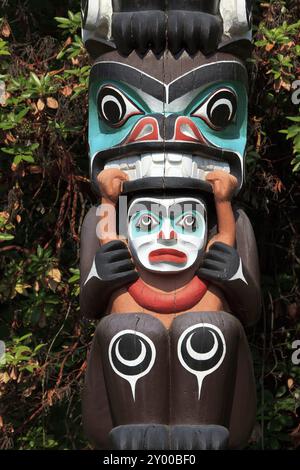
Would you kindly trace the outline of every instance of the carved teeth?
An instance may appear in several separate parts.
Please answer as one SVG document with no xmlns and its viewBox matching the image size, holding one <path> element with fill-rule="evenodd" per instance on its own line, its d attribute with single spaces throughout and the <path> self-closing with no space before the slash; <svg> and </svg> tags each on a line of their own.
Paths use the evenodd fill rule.
<svg viewBox="0 0 300 470">
<path fill-rule="evenodd" d="M 129 175 L 130 180 L 134 180 L 146 177 L 191 177 L 201 180 L 205 180 L 208 173 L 217 170 L 222 170 L 230 174 L 230 166 L 227 162 L 218 160 L 184 154 L 165 152 L 167 153 L 149 153 L 138 156 L 127 157 L 106 162 L 105 169 L 112 168 L 120 169 Z"/>
</svg>

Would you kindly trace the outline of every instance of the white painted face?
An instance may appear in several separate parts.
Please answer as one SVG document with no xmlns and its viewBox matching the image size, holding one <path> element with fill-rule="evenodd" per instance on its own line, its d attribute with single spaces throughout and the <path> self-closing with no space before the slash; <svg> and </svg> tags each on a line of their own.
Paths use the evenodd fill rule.
<svg viewBox="0 0 300 470">
<path fill-rule="evenodd" d="M 148 198 L 138 198 L 130 205 L 128 213 L 128 240 L 130 250 L 135 261 L 145 269 L 152 272 L 174 273 L 186 270 L 196 264 L 205 248 L 207 240 L 206 208 L 200 199 L 188 198 L 168 198 L 164 199 Z"/>
</svg>

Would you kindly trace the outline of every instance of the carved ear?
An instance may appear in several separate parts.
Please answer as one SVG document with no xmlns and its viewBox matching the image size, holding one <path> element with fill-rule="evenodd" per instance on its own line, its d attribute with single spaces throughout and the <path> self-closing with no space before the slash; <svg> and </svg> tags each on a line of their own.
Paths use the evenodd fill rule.
<svg viewBox="0 0 300 470">
<path fill-rule="evenodd" d="M 108 47 L 114 48 L 114 45 L 111 41 L 112 20 L 113 10 L 113 0 L 81 0 L 82 24 L 82 35 L 85 46 L 89 52 L 93 53 L 93 47 L 97 43 L 101 43 Z"/>
<path fill-rule="evenodd" d="M 240 38 L 251 39 L 252 6 L 252 0 L 220 0 L 220 13 L 223 20 L 224 35 L 231 39 Z"/>
</svg>

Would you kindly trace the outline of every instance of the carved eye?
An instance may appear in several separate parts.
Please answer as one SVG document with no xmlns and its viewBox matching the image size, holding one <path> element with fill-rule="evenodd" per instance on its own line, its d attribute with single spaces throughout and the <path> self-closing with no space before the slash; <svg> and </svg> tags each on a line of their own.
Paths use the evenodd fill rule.
<svg viewBox="0 0 300 470">
<path fill-rule="evenodd" d="M 131 101 L 120 91 L 113 87 L 109 86 L 104 86 L 100 91 L 98 95 L 97 101 L 98 107 L 98 111 L 101 118 L 106 124 L 112 127 L 121 127 L 131 117 L 135 115 L 140 115 L 145 113 L 140 109 Z"/>
<path fill-rule="evenodd" d="M 185 231 L 194 232 L 197 230 L 198 225 L 196 216 L 192 213 L 186 213 L 188 214 L 184 214 L 177 222 L 176 225 Z"/>
<path fill-rule="evenodd" d="M 220 130 L 224 129 L 231 123 L 232 123 L 236 115 L 237 109 L 237 95 L 230 89 L 224 88 L 217 91 L 210 96 L 200 107 L 193 111 L 192 116 L 201 118 L 212 128 L 216 130 Z"/>
<path fill-rule="evenodd" d="M 136 222 L 136 227 L 139 231 L 150 232 L 156 228 L 159 224 L 159 220 L 157 218 L 150 214 L 142 214 L 138 219 L 137 224 Z"/>
</svg>

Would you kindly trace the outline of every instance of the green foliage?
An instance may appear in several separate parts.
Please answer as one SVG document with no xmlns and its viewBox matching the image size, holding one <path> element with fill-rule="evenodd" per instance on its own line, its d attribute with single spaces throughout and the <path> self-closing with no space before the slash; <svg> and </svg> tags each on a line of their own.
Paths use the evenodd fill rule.
<svg viewBox="0 0 300 470">
<path fill-rule="evenodd" d="M 3 212 L 1 213 L 0 214 L 0 242 L 6 241 L 10 241 L 14 239 L 14 235 L 9 232 L 13 232 L 14 226 L 9 220 L 9 214 L 4 212 Z"/>
<path fill-rule="evenodd" d="M 31 373 L 40 366 L 37 360 L 36 360 L 38 353 L 44 346 L 43 344 L 37 345 L 34 349 L 24 344 L 26 341 L 31 339 L 32 334 L 29 333 L 19 338 L 13 338 L 11 345 L 6 345 L 5 363 L 6 367 L 12 368 L 16 367 L 21 372 L 26 371 Z"/>
<path fill-rule="evenodd" d="M 0 114 L 0 339 L 6 342 L 6 357 L 0 368 L 0 448 L 31 449 L 86 449 L 88 445 L 82 433 L 81 416 L 81 393 L 87 353 L 95 327 L 81 319 L 78 306 L 79 284 L 79 237 L 84 215 L 94 201 L 88 179 L 87 136 L 87 87 L 90 67 L 80 39 L 80 17 L 78 1 L 67 0 L 62 7 L 61 0 L 29 0 L 23 3 L 11 1 L 0 15 L 0 32 L 1 80 L 5 82 L 5 99 Z M 257 424 L 250 448 L 293 448 L 299 445 L 300 415 L 300 366 L 293 366 L 291 344 L 299 335 L 300 306 L 299 199 L 299 108 L 292 102 L 293 82 L 299 76 L 299 26 L 297 1 L 277 1 L 257 3 L 255 49 L 251 69 L 251 87 L 247 185 L 240 201 L 253 222 L 259 246 L 264 302 L 262 322 L 249 335 L 254 360 L 258 397 Z"/>
<path fill-rule="evenodd" d="M 6 56 L 10 55 L 10 52 L 9 51 L 7 42 L 2 39 L 0 39 L 0 56 Z"/>
<path fill-rule="evenodd" d="M 86 448 L 88 444 L 82 435 L 80 395 L 88 348 L 94 328 L 81 320 L 78 303 L 79 287 L 78 257 L 79 253 L 79 234 L 84 215 L 91 203 L 86 140 L 87 104 L 86 94 L 90 67 L 80 39 L 80 13 L 72 14 L 71 8 L 79 9 L 79 2 L 66 2 L 66 7 L 61 7 L 61 2 L 45 2 L 45 7 L 34 8 L 34 0 L 30 1 L 17 10 L 11 1 L 0 23 L 1 80 L 5 82 L 5 93 L 0 112 L 0 272 L 0 337 L 6 343 L 6 354 L 0 370 L 0 448 L 47 449 Z M 65 12 L 67 19 L 45 20 L 50 11 L 53 17 Z M 48 35 L 36 33 L 42 24 L 47 27 Z"/>
<path fill-rule="evenodd" d="M 262 320 L 250 337 L 254 360 L 257 381 L 258 409 L 258 424 L 254 433 L 251 448 L 278 449 L 289 449 L 299 446 L 300 412 L 300 366 L 293 366 L 291 345 L 299 335 L 300 304 L 299 227 L 300 223 L 299 210 L 299 166 L 297 166 L 299 156 L 299 106 L 293 103 L 294 83 L 299 77 L 299 48 L 300 28 L 297 1 L 281 1 L 275 0 L 271 2 L 257 2 L 255 21 L 257 28 L 255 38 L 255 50 L 251 61 L 253 85 L 250 98 L 249 159 L 247 154 L 247 184 L 243 197 L 243 202 L 254 225 L 259 251 L 264 299 Z"/>
<path fill-rule="evenodd" d="M 286 130 L 282 130 L 281 132 L 287 135 L 287 140 L 292 139 L 293 141 L 293 152 L 295 156 L 295 157 L 291 162 L 293 166 L 293 171 L 296 172 L 300 171 L 300 116 L 296 116 L 298 117 L 288 117 L 287 119 L 295 123 Z M 299 111 L 300 113 L 300 109 L 299 107 Z"/>
<path fill-rule="evenodd" d="M 56 22 L 57 20 L 58 26 L 59 28 L 63 29 L 66 34 L 70 34 L 75 36 L 77 42 L 78 35 L 77 37 L 76 34 L 81 26 L 81 13 L 79 12 L 75 14 L 73 12 L 69 11 L 68 12 L 68 16 L 67 18 L 63 17 L 55 17 Z"/>
<path fill-rule="evenodd" d="M 258 34 L 259 39 L 255 41 L 255 45 L 259 51 L 261 61 L 265 69 L 266 75 L 271 74 L 274 88 L 277 93 L 287 90 L 292 96 L 293 83 L 298 77 L 299 73 L 300 51 L 299 37 L 300 31 L 300 20 L 294 22 L 292 20 L 297 19 L 297 16 L 293 16 L 289 13 L 294 11 L 287 8 L 295 2 L 276 1 L 269 4 L 263 4 L 269 8 L 266 17 L 267 21 L 262 21 L 260 24 Z M 293 144 L 295 157 L 292 162 L 294 172 L 300 171 L 300 158 L 299 154 L 300 142 L 300 128 L 297 124 L 281 131 L 281 132 L 287 135 L 287 139 L 293 139 Z M 295 104 L 294 109 L 296 116 L 288 117 L 289 120 L 299 123 L 299 109 Z M 273 21 L 273 12 L 278 16 L 280 23 L 275 25 Z M 283 20 L 286 16 L 289 20 Z"/>
<path fill-rule="evenodd" d="M 37 143 L 33 144 L 31 144 L 27 146 L 22 146 L 2 147 L 1 150 L 2 152 L 7 154 L 13 156 L 13 164 L 18 165 L 22 162 L 34 163 L 34 153 L 37 148 L 38 150 L 39 144 Z"/>
</svg>

